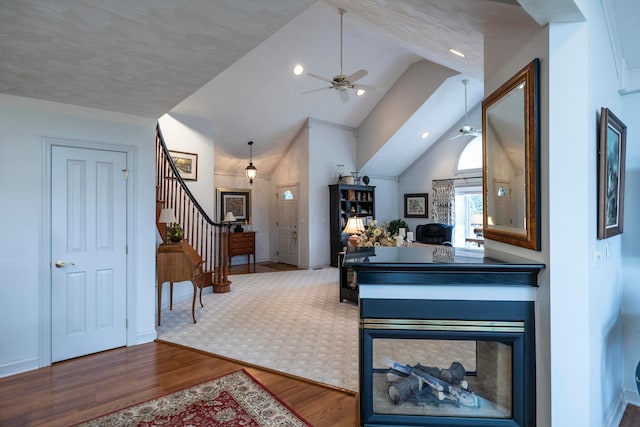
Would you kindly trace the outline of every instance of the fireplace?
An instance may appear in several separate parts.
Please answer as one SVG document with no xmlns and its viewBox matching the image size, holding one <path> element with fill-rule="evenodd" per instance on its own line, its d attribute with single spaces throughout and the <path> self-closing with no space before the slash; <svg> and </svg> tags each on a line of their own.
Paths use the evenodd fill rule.
<svg viewBox="0 0 640 427">
<path fill-rule="evenodd" d="M 362 426 L 506 426 L 535 427 L 535 372 L 534 307 L 532 301 L 504 301 L 377 299 L 364 298 L 360 302 L 361 325 L 360 354 L 360 416 Z"/>
</svg>

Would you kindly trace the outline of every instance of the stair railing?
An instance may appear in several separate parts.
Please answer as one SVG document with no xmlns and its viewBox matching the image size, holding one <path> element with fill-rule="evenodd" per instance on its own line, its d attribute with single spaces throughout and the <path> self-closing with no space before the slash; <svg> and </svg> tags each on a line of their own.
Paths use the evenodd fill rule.
<svg viewBox="0 0 640 427">
<path fill-rule="evenodd" d="M 205 212 L 187 187 L 170 155 L 158 124 L 156 128 L 156 178 L 157 198 L 156 222 L 162 237 L 166 237 L 166 229 L 164 224 L 159 224 L 158 220 L 161 208 L 168 208 L 173 209 L 177 220 L 184 232 L 184 237 L 203 259 L 203 271 L 213 272 L 213 278 L 214 292 L 217 285 L 228 285 L 228 240 L 229 224 L 214 222 Z"/>
</svg>

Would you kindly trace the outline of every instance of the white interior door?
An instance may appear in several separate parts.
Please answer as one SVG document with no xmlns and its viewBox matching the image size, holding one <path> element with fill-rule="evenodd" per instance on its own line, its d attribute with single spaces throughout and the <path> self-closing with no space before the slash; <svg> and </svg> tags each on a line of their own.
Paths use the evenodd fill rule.
<svg viewBox="0 0 640 427">
<path fill-rule="evenodd" d="M 126 181 L 127 153 L 71 147 L 52 146 L 51 161 L 51 246 L 52 358 L 53 362 L 126 345 L 126 209 Z"/>
<path fill-rule="evenodd" d="M 297 228 L 298 218 L 298 192 L 297 185 L 293 186 L 278 186 L 278 203 L 277 242 L 278 242 L 277 253 L 278 261 L 284 263 L 298 266 L 298 232 Z"/>
</svg>

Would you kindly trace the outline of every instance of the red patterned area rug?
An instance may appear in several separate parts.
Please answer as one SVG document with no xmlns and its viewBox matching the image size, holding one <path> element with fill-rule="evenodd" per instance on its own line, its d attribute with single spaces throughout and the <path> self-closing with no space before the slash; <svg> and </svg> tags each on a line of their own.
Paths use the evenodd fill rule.
<svg viewBox="0 0 640 427">
<path fill-rule="evenodd" d="M 312 426 L 297 415 L 281 401 L 247 372 L 240 370 L 201 384 L 155 399 L 79 424 L 79 426 L 221 426 L 227 427 L 246 426 L 280 426 L 285 427 Z"/>
</svg>

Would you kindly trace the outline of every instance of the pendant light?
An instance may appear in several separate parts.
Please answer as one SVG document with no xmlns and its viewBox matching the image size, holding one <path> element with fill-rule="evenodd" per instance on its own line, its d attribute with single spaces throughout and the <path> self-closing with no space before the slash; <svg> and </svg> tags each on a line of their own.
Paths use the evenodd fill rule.
<svg viewBox="0 0 640 427">
<path fill-rule="evenodd" d="M 253 165 L 252 160 L 252 149 L 253 141 L 249 141 L 248 144 L 250 148 L 250 161 L 249 165 L 245 168 L 246 175 L 249 180 L 250 184 L 253 184 L 253 180 L 256 178 L 257 172 L 257 168 Z"/>
</svg>

